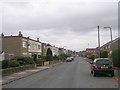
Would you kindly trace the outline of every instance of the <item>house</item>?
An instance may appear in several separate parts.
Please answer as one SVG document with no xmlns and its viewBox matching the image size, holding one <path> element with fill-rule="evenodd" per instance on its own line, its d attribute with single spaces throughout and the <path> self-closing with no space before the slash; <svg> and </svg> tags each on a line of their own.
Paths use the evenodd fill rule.
<svg viewBox="0 0 120 90">
<path fill-rule="evenodd" d="M 20 31 L 18 35 L 19 36 L 11 36 L 13 35 L 9 36 L 4 36 L 2 33 L 1 37 L 2 36 L 1 40 L 2 38 L 2 50 L 3 50 L 5 55 L 5 59 L 10 59 L 16 56 L 29 56 L 36 55 L 36 57 L 37 57 L 42 54 L 42 45 L 38 38 L 37 39 L 37 40 L 30 39 L 29 37 L 24 37 L 21 33 Z"/>
<path fill-rule="evenodd" d="M 86 53 L 96 53 L 96 48 L 86 48 Z"/>
<path fill-rule="evenodd" d="M 79 54 L 79 56 L 84 57 L 86 57 L 86 51 L 84 50 L 85 51 L 80 51 Z"/>
<path fill-rule="evenodd" d="M 116 39 L 112 41 L 110 46 L 111 50 L 118 48 L 120 48 L 120 37 L 116 38 Z"/>
<path fill-rule="evenodd" d="M 59 55 L 65 54 L 64 53 L 64 49 L 62 48 L 58 48 L 59 50 Z"/>
<path fill-rule="evenodd" d="M 0 37 L 0 61 L 4 60 L 4 53 L 2 49 L 2 39 Z"/>
<path fill-rule="evenodd" d="M 42 56 L 46 56 L 47 48 L 47 44 L 46 43 L 42 43 Z"/>
<path fill-rule="evenodd" d="M 59 52 L 59 48 L 54 46 L 53 45 L 52 50 L 53 56 L 59 56 L 60 55 Z"/>
<path fill-rule="evenodd" d="M 101 46 L 101 49 L 105 49 L 109 51 L 110 55 L 111 54 L 113 49 L 120 48 L 120 37 L 117 38 L 112 41 L 110 41 L 105 44 Z"/>
</svg>

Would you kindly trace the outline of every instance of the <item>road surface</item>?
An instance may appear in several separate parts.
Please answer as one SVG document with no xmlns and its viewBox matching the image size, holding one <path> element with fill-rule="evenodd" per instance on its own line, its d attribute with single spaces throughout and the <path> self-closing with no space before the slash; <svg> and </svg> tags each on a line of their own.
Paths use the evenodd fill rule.
<svg viewBox="0 0 120 90">
<path fill-rule="evenodd" d="M 118 83 L 111 77 L 106 75 L 102 75 L 95 77 L 92 76 L 90 72 L 90 65 L 84 58 L 80 57 L 76 57 L 74 61 L 72 62 L 64 62 L 64 63 L 48 69 L 38 73 L 32 75 L 22 79 L 12 82 L 9 84 L 3 86 L 3 88 L 118 88 Z"/>
</svg>

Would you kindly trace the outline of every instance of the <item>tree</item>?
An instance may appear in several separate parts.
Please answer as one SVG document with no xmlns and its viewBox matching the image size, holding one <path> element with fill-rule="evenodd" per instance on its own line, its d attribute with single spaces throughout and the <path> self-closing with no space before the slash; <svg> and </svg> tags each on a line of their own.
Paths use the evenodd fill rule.
<svg viewBox="0 0 120 90">
<path fill-rule="evenodd" d="M 100 50 L 100 58 L 108 58 L 108 50 Z"/>
<path fill-rule="evenodd" d="M 88 58 L 94 60 L 94 59 L 99 57 L 98 56 L 96 53 L 89 53 L 87 56 Z"/>
<path fill-rule="evenodd" d="M 114 66 L 119 67 L 120 69 L 120 48 L 116 49 L 115 48 L 112 52 L 112 58 Z"/>
<path fill-rule="evenodd" d="M 46 57 L 46 61 L 50 61 L 49 62 L 53 60 L 53 56 L 52 52 L 50 48 L 47 49 Z"/>
</svg>

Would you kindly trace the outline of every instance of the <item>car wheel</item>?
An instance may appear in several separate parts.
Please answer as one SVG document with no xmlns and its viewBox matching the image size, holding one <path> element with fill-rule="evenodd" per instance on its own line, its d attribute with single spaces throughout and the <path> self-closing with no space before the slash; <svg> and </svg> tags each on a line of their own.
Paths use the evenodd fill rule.
<svg viewBox="0 0 120 90">
<path fill-rule="evenodd" d="M 93 71 L 91 71 L 91 74 L 93 74 Z"/>
<path fill-rule="evenodd" d="M 96 74 L 94 70 L 93 72 L 93 76 L 96 77 Z"/>
<path fill-rule="evenodd" d="M 115 76 L 114 75 L 114 73 L 111 73 L 111 77 Z"/>
</svg>

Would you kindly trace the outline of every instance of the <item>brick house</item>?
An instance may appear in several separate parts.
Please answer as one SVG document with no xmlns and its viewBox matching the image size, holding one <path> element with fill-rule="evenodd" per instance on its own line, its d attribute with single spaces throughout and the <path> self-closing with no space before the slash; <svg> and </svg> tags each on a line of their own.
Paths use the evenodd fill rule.
<svg viewBox="0 0 120 90">
<path fill-rule="evenodd" d="M 109 51 L 109 54 L 111 54 L 113 49 L 120 48 L 120 37 L 117 38 L 111 42 L 112 41 L 110 41 L 102 46 L 101 45 L 101 49 L 105 49 Z"/>
<path fill-rule="evenodd" d="M 86 53 L 96 53 L 96 48 L 86 48 Z"/>
<path fill-rule="evenodd" d="M 12 57 L 19 56 L 31 56 L 35 54 L 37 56 L 41 55 L 42 51 L 42 46 L 40 41 L 39 43 L 39 39 L 35 40 L 31 39 L 28 37 L 24 37 L 21 33 L 20 31 L 18 36 L 11 36 L 13 35 L 9 36 L 4 36 L 2 33 L 2 39 L 1 37 L 2 41 L 2 50 L 3 50 L 5 55 L 5 59 L 11 59 Z"/>
</svg>

